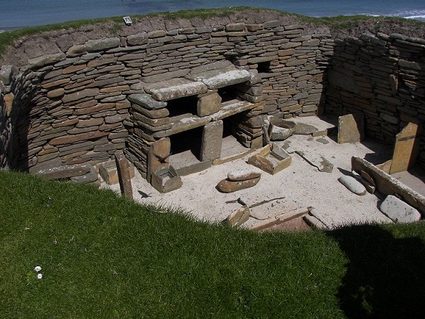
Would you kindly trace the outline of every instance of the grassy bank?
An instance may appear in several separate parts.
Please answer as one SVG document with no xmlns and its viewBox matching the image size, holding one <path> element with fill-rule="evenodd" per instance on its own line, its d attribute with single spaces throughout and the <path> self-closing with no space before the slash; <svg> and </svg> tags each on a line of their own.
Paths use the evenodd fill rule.
<svg viewBox="0 0 425 319">
<path fill-rule="evenodd" d="M 425 23 L 418 21 L 392 17 L 351 16 L 342 16 L 318 18 L 311 17 L 285 12 L 273 9 L 262 9 L 246 7 L 231 7 L 229 8 L 201 9 L 193 10 L 183 10 L 175 12 L 166 12 L 150 14 L 142 16 L 132 16 L 133 21 L 136 22 L 149 16 L 163 16 L 170 19 L 184 18 L 189 19 L 197 17 L 205 19 L 214 16 L 223 16 L 241 12 L 247 10 L 253 12 L 266 10 L 284 15 L 296 17 L 301 22 L 308 23 L 314 25 L 323 25 L 335 29 L 346 29 L 355 27 L 363 23 L 377 24 L 390 23 L 403 24 L 401 25 L 416 27 L 425 25 Z M 66 22 L 62 23 L 24 28 L 6 32 L 0 33 L 0 56 L 3 54 L 7 47 L 20 38 L 44 32 L 65 29 L 76 29 L 83 26 L 98 24 L 107 24 L 112 33 L 117 32 L 123 27 L 122 17 L 108 17 L 110 18 L 89 19 Z"/>
<path fill-rule="evenodd" d="M 424 298 L 425 240 L 425 228 L 423 224 L 404 226 L 366 226 L 343 229 L 327 233 L 314 231 L 296 234 L 259 234 L 196 222 L 180 214 L 171 214 L 158 209 L 140 206 L 117 197 L 111 192 L 64 183 L 45 182 L 37 178 L 21 174 L 0 172 L 0 310 L 0 317 L 7 318 L 291 318 L 421 318 Z M 42 267 L 43 279 L 38 280 L 33 269 L 37 264 Z"/>
</svg>

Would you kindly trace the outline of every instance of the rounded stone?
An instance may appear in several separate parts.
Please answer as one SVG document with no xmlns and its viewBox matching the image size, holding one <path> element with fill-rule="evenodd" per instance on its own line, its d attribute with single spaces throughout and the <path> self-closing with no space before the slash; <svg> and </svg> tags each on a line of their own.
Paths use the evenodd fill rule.
<svg viewBox="0 0 425 319">
<path fill-rule="evenodd" d="M 348 189 L 352 192 L 358 195 L 365 195 L 366 193 L 366 189 L 363 184 L 362 184 L 353 177 L 345 175 L 338 179 L 341 184 L 342 184 Z"/>
</svg>

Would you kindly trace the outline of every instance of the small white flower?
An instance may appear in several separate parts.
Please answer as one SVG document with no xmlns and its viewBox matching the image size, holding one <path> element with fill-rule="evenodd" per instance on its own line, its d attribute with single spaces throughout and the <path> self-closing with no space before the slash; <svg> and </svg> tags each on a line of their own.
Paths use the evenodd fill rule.
<svg viewBox="0 0 425 319">
<path fill-rule="evenodd" d="M 34 269 L 34 271 L 38 273 L 39 272 L 42 270 L 41 266 L 36 266 Z"/>
<path fill-rule="evenodd" d="M 37 279 L 41 280 L 43 278 L 43 274 L 39 273 L 37 275 Z"/>
</svg>

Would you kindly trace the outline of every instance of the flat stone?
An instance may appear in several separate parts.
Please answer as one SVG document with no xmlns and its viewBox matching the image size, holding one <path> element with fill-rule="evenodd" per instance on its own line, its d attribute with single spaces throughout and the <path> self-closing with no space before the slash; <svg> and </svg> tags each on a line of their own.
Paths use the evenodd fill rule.
<svg viewBox="0 0 425 319">
<path fill-rule="evenodd" d="M 131 102 L 149 109 L 159 109 L 167 107 L 167 103 L 153 99 L 150 95 L 146 94 L 133 94 L 128 97 L 129 102 L 130 100 Z"/>
<path fill-rule="evenodd" d="M 390 171 L 390 174 L 392 174 L 409 170 L 414 164 L 416 159 L 417 153 L 415 150 L 416 139 L 419 132 L 419 128 L 418 124 L 412 123 L 408 123 L 396 137 L 396 138 Z"/>
<path fill-rule="evenodd" d="M 82 54 L 88 52 L 93 52 L 105 50 L 117 47 L 121 44 L 120 39 L 117 37 L 113 38 L 109 38 L 94 40 L 88 40 L 85 44 L 81 45 L 75 45 L 69 48 L 67 52 L 68 55 L 77 55 Z"/>
<path fill-rule="evenodd" d="M 246 70 L 240 69 L 242 70 L 237 69 L 233 70 L 216 70 L 208 71 L 202 74 L 197 74 L 194 78 L 195 81 L 202 81 L 206 85 L 207 85 L 209 89 L 217 89 L 237 84 L 249 81 L 251 78 L 251 73 Z"/>
<path fill-rule="evenodd" d="M 221 106 L 221 102 L 222 100 L 219 94 L 215 92 L 211 92 L 213 93 L 208 93 L 204 95 L 199 96 L 199 98 L 197 104 L 197 115 L 200 116 L 205 116 L 210 115 L 219 111 Z"/>
<path fill-rule="evenodd" d="M 88 97 L 94 97 L 99 94 L 99 89 L 95 88 L 91 88 L 89 89 L 85 89 L 80 91 L 74 92 L 76 93 L 67 94 L 63 97 L 62 101 L 65 103 L 67 103 L 75 101 Z"/>
<path fill-rule="evenodd" d="M 302 157 L 304 159 L 310 164 L 315 167 L 321 172 L 331 173 L 333 170 L 334 165 L 328 160 L 320 154 L 317 154 L 313 152 L 309 152 L 308 150 L 303 150 L 305 151 L 296 151 L 296 153 Z"/>
<path fill-rule="evenodd" d="M 31 70 L 32 69 L 36 69 L 41 68 L 47 65 L 54 64 L 64 59 L 65 59 L 65 54 L 61 53 L 57 53 L 57 54 L 46 55 L 28 60 L 28 64 Z"/>
<path fill-rule="evenodd" d="M 366 193 L 366 189 L 363 185 L 363 184 L 358 181 L 353 177 L 352 176 L 344 175 L 338 179 L 341 184 L 342 184 L 348 189 L 355 194 L 360 195 L 365 195 Z"/>
<path fill-rule="evenodd" d="M 71 177 L 70 180 L 76 183 L 85 184 L 93 183 L 98 181 L 98 174 L 94 168 L 93 166 L 91 170 L 89 173 L 79 176 Z"/>
<path fill-rule="evenodd" d="M 143 33 L 133 34 L 135 35 L 130 35 L 127 37 L 127 41 L 128 45 L 133 46 L 140 45 L 144 44 L 148 42 L 148 36 L 146 32 L 141 32 Z"/>
<path fill-rule="evenodd" d="M 159 101 L 167 101 L 176 99 L 184 97 L 193 96 L 201 94 L 206 93 L 208 90 L 207 86 L 201 82 L 196 82 L 181 78 L 177 78 L 171 80 L 153 84 L 147 85 L 145 88 L 146 91 L 151 94 L 153 98 Z"/>
<path fill-rule="evenodd" d="M 212 161 L 221 157 L 221 153 L 223 134 L 223 121 L 219 120 L 206 124 L 204 127 L 202 135 L 201 154 L 201 161 Z"/>
<path fill-rule="evenodd" d="M 395 196 L 389 194 L 385 199 L 380 206 L 380 210 L 391 219 L 395 222 L 400 223 L 409 223 L 418 221 L 421 219 L 421 215 L 418 210 L 409 205 Z"/>
<path fill-rule="evenodd" d="M 354 116 L 353 114 L 349 114 L 338 117 L 338 133 L 337 140 L 339 144 L 348 143 L 355 143 L 363 141 L 364 133 L 363 116 L 358 115 Z"/>
<path fill-rule="evenodd" d="M 293 159 L 289 156 L 283 159 L 277 157 L 272 153 L 270 153 L 265 155 L 261 154 L 257 154 L 252 156 L 248 159 L 247 163 L 255 166 L 272 175 L 277 173 L 290 166 Z"/>
<path fill-rule="evenodd" d="M 294 129 L 294 134 L 299 135 L 311 135 L 319 130 L 315 127 L 311 125 L 302 123 L 296 123 L 296 125 Z"/>
<path fill-rule="evenodd" d="M 244 223 L 249 220 L 250 215 L 250 211 L 249 207 L 245 206 L 243 206 L 230 214 L 226 219 L 224 222 L 230 226 L 235 227 L 242 225 Z"/>
<path fill-rule="evenodd" d="M 81 176 L 90 173 L 91 169 L 91 165 L 71 165 L 67 166 L 58 166 L 42 169 L 37 170 L 32 172 L 33 173 L 44 177 L 48 179 L 56 180 L 61 179 L 68 179 L 72 177 Z"/>
<path fill-rule="evenodd" d="M 52 90 L 47 93 L 47 97 L 53 99 L 62 97 L 64 95 L 65 91 L 63 88 L 57 88 L 59 89 Z"/>
<path fill-rule="evenodd" d="M 223 193 L 229 193 L 238 191 L 243 189 L 250 188 L 256 185 L 259 181 L 261 177 L 258 177 L 253 179 L 242 181 L 230 181 L 226 179 L 218 183 L 216 187 L 217 190 Z"/>
<path fill-rule="evenodd" d="M 96 131 L 92 132 L 85 133 L 72 135 L 57 137 L 53 139 L 50 141 L 50 145 L 57 146 L 55 145 L 71 144 L 76 142 L 97 139 L 101 137 L 105 136 L 109 134 L 108 132 Z"/>
<path fill-rule="evenodd" d="M 261 175 L 261 173 L 254 171 L 251 169 L 246 168 L 242 168 L 242 169 L 235 170 L 227 174 L 227 179 L 230 181 L 244 181 L 252 179 L 259 178 Z"/>
</svg>

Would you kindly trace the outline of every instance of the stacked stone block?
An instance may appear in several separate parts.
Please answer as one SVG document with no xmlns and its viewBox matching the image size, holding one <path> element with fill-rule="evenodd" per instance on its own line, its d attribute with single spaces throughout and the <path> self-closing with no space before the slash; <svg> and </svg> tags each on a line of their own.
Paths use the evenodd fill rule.
<svg viewBox="0 0 425 319">
<path fill-rule="evenodd" d="M 364 35 L 359 38 L 347 38 L 336 42 L 332 63 L 328 72 L 327 111 L 338 114 L 357 113 L 363 113 L 365 120 L 366 134 L 388 143 L 394 143 L 395 136 L 408 122 L 425 123 L 425 40 L 407 37 L 397 34 L 388 35 L 379 34 L 376 36 Z M 422 166 L 425 166 L 425 136 L 423 132 L 419 138 L 419 145 L 420 153 L 419 160 Z"/>
</svg>

